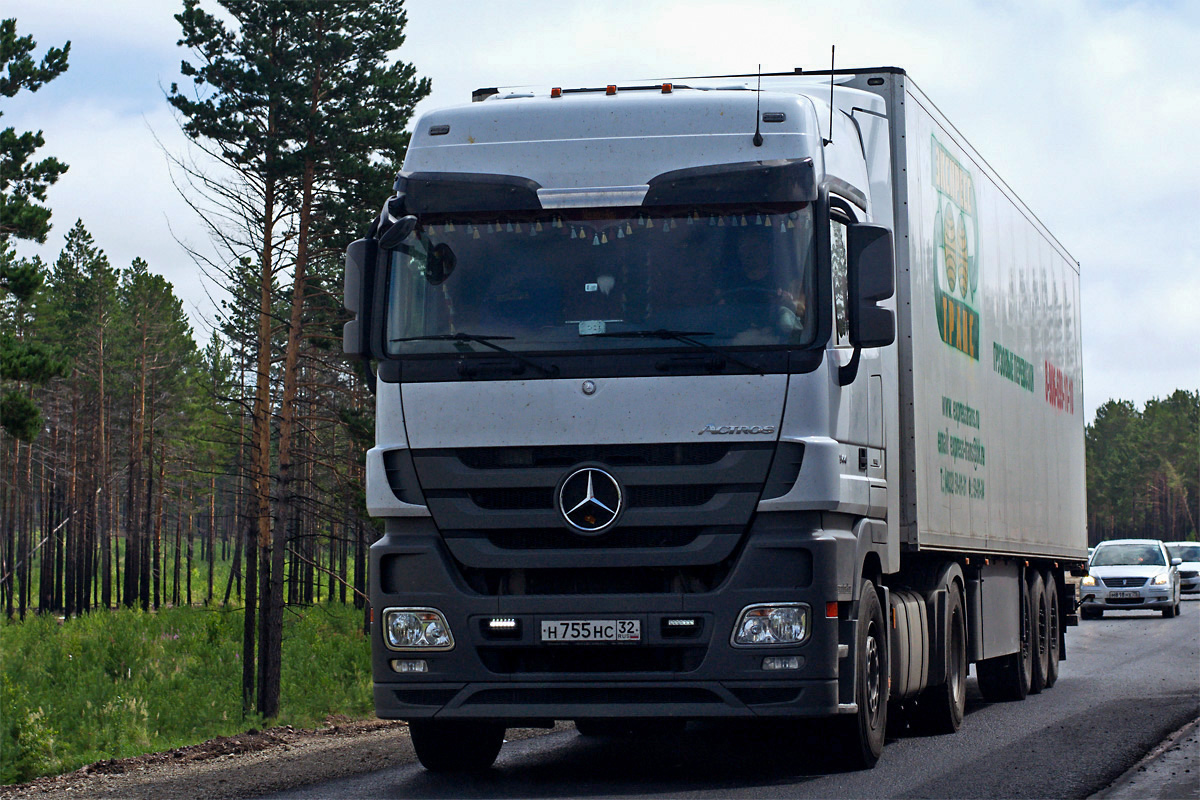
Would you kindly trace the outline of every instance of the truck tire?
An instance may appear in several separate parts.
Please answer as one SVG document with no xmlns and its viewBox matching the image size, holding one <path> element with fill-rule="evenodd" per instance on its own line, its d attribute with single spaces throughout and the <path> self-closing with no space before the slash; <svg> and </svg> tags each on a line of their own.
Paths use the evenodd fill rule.
<svg viewBox="0 0 1200 800">
<path fill-rule="evenodd" d="M 990 702 L 1023 700 L 1029 694 L 1033 665 L 1033 646 L 1032 605 L 1029 586 L 1026 582 L 1023 587 L 1020 615 L 1020 649 L 1015 653 L 976 662 L 976 671 L 979 687 L 984 699 Z"/>
<path fill-rule="evenodd" d="M 1061 623 L 1060 606 L 1057 581 L 1052 572 L 1046 571 L 1043 576 L 1049 625 L 1047 665 L 1045 688 L 1052 688 L 1057 680 L 1059 673 L 1059 662 L 1061 654 Z"/>
<path fill-rule="evenodd" d="M 1162 616 L 1165 618 L 1173 618 L 1177 615 L 1178 611 L 1178 607 L 1175 605 L 1171 605 L 1166 608 L 1162 609 Z"/>
<path fill-rule="evenodd" d="M 432 772 L 453 773 L 477 772 L 489 768 L 497 757 L 504 741 L 505 727 L 499 723 L 478 721 L 414 720 L 409 723 L 411 740 L 418 759 L 424 768 Z"/>
<path fill-rule="evenodd" d="M 867 769 L 874 766 L 882 753 L 887 725 L 888 685 L 890 670 L 888 659 L 888 634 L 879 600 L 873 583 L 869 580 L 864 582 L 860 596 L 856 638 L 855 701 L 857 708 L 856 714 L 838 717 L 834 720 L 842 763 L 849 769 Z"/>
<path fill-rule="evenodd" d="M 945 682 L 928 688 L 919 696 L 916 708 L 919 727 L 931 733 L 954 733 L 961 725 L 965 710 L 968 667 L 967 662 L 967 637 L 964 604 L 958 584 L 952 583 L 949 590 L 948 627 L 946 634 L 947 661 Z"/>
<path fill-rule="evenodd" d="M 1049 643 L 1050 626 L 1044 579 L 1038 571 L 1034 570 L 1029 573 L 1029 600 L 1032 611 L 1033 653 L 1030 689 L 1030 694 L 1038 694 L 1045 688 L 1048 669 Z"/>
</svg>

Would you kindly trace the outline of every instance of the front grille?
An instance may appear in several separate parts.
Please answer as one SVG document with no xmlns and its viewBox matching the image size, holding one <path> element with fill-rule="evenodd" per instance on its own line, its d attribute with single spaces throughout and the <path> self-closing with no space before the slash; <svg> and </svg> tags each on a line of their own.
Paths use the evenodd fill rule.
<svg viewBox="0 0 1200 800">
<path fill-rule="evenodd" d="M 471 588 L 481 594 L 495 596 L 524 595 L 565 595 L 702 593 L 714 590 L 726 576 L 731 566 L 728 559 L 718 564 L 682 567 L 559 568 L 547 569 L 500 569 L 474 568 L 459 563 L 460 573 Z"/>
<path fill-rule="evenodd" d="M 479 508 L 487 510 L 518 510 L 551 509 L 554 504 L 554 490 L 550 487 L 534 487 L 528 488 L 481 489 L 470 491 L 468 496 Z"/>
<path fill-rule="evenodd" d="M 631 466 L 679 466 L 716 464 L 730 451 L 732 445 L 722 442 L 684 444 L 582 445 L 530 447 L 460 448 L 453 452 L 464 465 L 479 470 L 545 467 L 565 468 L 583 462 L 600 462 L 614 467 Z"/>
<path fill-rule="evenodd" d="M 1181 579 L 1192 579 L 1200 577 L 1200 572 L 1196 571 L 1181 571 L 1179 574 Z"/>
<path fill-rule="evenodd" d="M 709 502 L 725 487 L 715 486 L 685 486 L 634 486 L 628 490 L 628 505 L 632 508 L 646 507 L 651 508 L 688 507 L 701 506 Z M 550 487 L 519 487 L 495 489 L 476 489 L 469 492 L 468 496 L 479 508 L 487 510 L 525 510 L 544 509 L 549 510 L 554 508 L 554 489 Z M 744 490 L 749 487 L 727 487 Z"/>
<path fill-rule="evenodd" d="M 1150 578 L 1143 577 L 1106 577 L 1100 579 L 1104 585 L 1110 588 L 1136 588 L 1144 586 Z"/>
<path fill-rule="evenodd" d="M 478 648 L 479 657 L 489 671 L 502 674 L 555 673 L 681 673 L 693 671 L 700 666 L 706 651 L 705 647 L 662 647 L 627 645 L 620 646 L 583 645 L 563 647 L 502 647 L 484 646 Z"/>
<path fill-rule="evenodd" d="M 529 529 L 505 531 L 488 531 L 486 538 L 491 544 L 506 550 L 572 549 L 593 549 L 659 547 L 683 547 L 693 542 L 700 533 L 707 529 L 695 527 L 661 528 L 643 527 L 618 527 L 599 535 L 591 536 L 581 536 L 564 529 Z M 447 532 L 447 536 L 457 536 L 456 532 Z"/>
</svg>

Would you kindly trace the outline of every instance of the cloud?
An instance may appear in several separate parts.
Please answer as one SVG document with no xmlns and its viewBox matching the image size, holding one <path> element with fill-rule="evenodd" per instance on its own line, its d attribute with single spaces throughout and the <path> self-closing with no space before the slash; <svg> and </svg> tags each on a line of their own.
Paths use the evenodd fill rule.
<svg viewBox="0 0 1200 800">
<path fill-rule="evenodd" d="M 700 74 L 828 68 L 829 46 L 836 43 L 838 66 L 902 66 L 1081 264 L 1086 417 L 1109 396 L 1143 401 L 1197 385 L 1200 251 L 1200 160 L 1193 156 L 1200 115 L 1194 63 L 1200 44 L 1200 3 L 987 1 L 795 3 L 784 0 L 749 0 L 736 4 L 706 0 L 610 0 L 604 4 L 542 0 L 523 2 L 408 0 L 407 42 L 399 55 L 433 80 L 433 92 L 417 112 L 467 102 L 476 87 L 522 84 L 576 86 Z M 53 251 L 78 215 L 117 264 L 141 254 L 172 281 L 192 312 L 208 305 L 194 266 L 170 236 L 167 225 L 194 242 L 206 242 L 202 227 L 176 197 L 145 120 L 175 148 L 184 145 L 161 94 L 186 54 L 176 46 L 178 1 L 132 0 L 118 4 L 10 0 L 5 10 L 45 48 L 72 39 L 72 70 L 36 95 L 5 102 L 3 124 L 46 131 L 46 152 L 73 165 L 49 196 L 54 213 Z"/>
</svg>

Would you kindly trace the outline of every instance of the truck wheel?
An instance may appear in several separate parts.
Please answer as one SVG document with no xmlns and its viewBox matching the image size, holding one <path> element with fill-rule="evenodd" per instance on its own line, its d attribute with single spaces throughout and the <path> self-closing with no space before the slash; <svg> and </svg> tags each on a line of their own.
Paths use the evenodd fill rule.
<svg viewBox="0 0 1200 800">
<path fill-rule="evenodd" d="M 964 605 L 960 591 L 956 584 L 952 584 L 949 596 L 949 628 L 947 632 L 947 667 L 945 683 L 926 689 L 919 697 L 917 706 L 922 727 L 933 733 L 952 733 L 958 730 L 962 722 L 965 710 L 967 670 L 967 638 Z"/>
<path fill-rule="evenodd" d="M 855 702 L 858 710 L 853 716 L 840 717 L 835 720 L 843 763 L 850 769 L 866 769 L 874 766 L 882 753 L 887 725 L 888 689 L 889 674 L 887 631 L 877 593 L 872 581 L 865 581 L 861 590 L 856 638 Z"/>
<path fill-rule="evenodd" d="M 1164 618 L 1174 618 L 1177 614 L 1178 609 L 1176 605 L 1171 605 L 1166 608 L 1162 609 L 1162 614 Z"/>
<path fill-rule="evenodd" d="M 1061 624 L 1058 588 L 1056 580 L 1052 572 L 1046 571 L 1043 577 L 1049 626 L 1048 635 L 1047 669 L 1045 675 L 1045 687 L 1050 688 L 1056 683 L 1059 673 L 1059 662 L 1061 651 Z"/>
<path fill-rule="evenodd" d="M 1049 633 L 1050 628 L 1044 581 L 1039 572 L 1032 570 L 1029 582 L 1029 599 L 1032 612 L 1033 653 L 1030 692 L 1034 694 L 1040 693 L 1045 688 L 1048 669 Z"/>
<path fill-rule="evenodd" d="M 1008 700 L 1023 700 L 1029 694 L 1033 664 L 1033 646 L 1032 605 L 1028 583 L 1024 585 L 1020 615 L 1020 648 L 1018 652 L 976 662 L 976 672 L 980 690 L 985 700 L 992 702 Z"/>
<path fill-rule="evenodd" d="M 421 764 L 429 771 L 447 773 L 480 771 L 490 767 L 497 757 L 504 741 L 505 727 L 498 723 L 483 721 L 414 720 L 409 723 L 410 734 L 415 752 Z"/>
</svg>

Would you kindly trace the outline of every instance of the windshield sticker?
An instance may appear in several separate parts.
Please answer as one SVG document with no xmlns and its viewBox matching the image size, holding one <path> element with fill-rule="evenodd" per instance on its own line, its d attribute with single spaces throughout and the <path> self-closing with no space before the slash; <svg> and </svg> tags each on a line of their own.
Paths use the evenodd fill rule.
<svg viewBox="0 0 1200 800">
<path fill-rule="evenodd" d="M 935 290 L 935 305 L 940 336 L 944 342 L 975 360 L 979 360 L 979 320 L 977 291 L 979 282 L 979 235 L 975 187 L 972 176 L 934 136 L 932 140 L 934 185 L 937 191 L 937 209 L 934 220 L 934 240 L 936 249 Z"/>
</svg>

